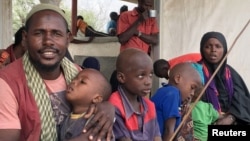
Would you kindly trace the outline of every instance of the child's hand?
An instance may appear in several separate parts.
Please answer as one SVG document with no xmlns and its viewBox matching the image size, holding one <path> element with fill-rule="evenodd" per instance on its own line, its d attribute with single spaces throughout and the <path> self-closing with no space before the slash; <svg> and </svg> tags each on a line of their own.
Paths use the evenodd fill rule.
<svg viewBox="0 0 250 141">
<path fill-rule="evenodd" d="M 100 103 L 91 105 L 88 111 L 84 117 L 85 118 L 89 118 L 92 114 L 93 116 L 93 117 L 85 127 L 83 131 L 85 133 L 89 130 L 91 130 L 91 133 L 89 137 L 91 140 L 95 138 L 93 137 L 97 138 L 98 141 L 104 138 L 108 141 L 111 140 L 112 136 L 112 129 L 114 121 L 115 113 L 115 109 L 113 105 L 112 105 L 108 102 L 104 102 Z"/>
<path fill-rule="evenodd" d="M 224 116 L 219 118 L 214 124 L 215 125 L 232 125 L 235 121 L 235 117 L 233 115 L 229 114 L 228 114 Z"/>
<path fill-rule="evenodd" d="M 3 52 L 0 52 L 0 68 L 2 68 L 9 64 L 10 62 L 10 60 L 9 53 L 5 51 L 1 51 Z"/>
<path fill-rule="evenodd" d="M 186 103 L 188 104 L 183 104 L 181 107 L 181 117 L 182 117 L 186 114 L 190 107 L 190 103 Z"/>
</svg>

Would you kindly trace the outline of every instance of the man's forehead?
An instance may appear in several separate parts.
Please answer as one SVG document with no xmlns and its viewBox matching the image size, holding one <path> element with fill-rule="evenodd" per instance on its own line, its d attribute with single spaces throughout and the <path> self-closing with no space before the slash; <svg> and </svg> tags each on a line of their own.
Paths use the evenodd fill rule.
<svg viewBox="0 0 250 141">
<path fill-rule="evenodd" d="M 62 9 L 61 9 L 57 6 L 56 5 L 48 4 L 40 3 L 42 4 L 35 5 L 31 10 L 26 17 L 26 23 L 31 17 L 31 16 L 40 11 L 50 10 L 55 12 L 59 14 L 63 17 L 66 22 L 67 22 L 67 19 L 65 14 Z"/>
</svg>

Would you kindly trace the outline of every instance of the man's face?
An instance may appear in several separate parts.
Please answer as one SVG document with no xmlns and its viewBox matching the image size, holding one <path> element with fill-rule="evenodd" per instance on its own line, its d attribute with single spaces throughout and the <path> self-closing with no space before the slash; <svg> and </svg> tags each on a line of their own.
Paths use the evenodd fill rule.
<svg viewBox="0 0 250 141">
<path fill-rule="evenodd" d="M 54 11 L 46 10 L 45 11 L 41 11 L 36 13 L 31 17 L 28 31 L 24 33 L 24 39 L 27 46 L 27 50 L 29 51 L 30 58 L 35 65 L 45 68 L 51 68 L 58 67 L 60 63 L 60 62 L 65 55 L 68 46 L 70 41 L 70 33 L 67 32 L 67 27 L 65 22 L 62 16 Z"/>
<path fill-rule="evenodd" d="M 138 0 L 138 6 L 141 12 L 144 12 L 146 10 L 147 11 L 153 8 L 153 0 Z"/>
</svg>

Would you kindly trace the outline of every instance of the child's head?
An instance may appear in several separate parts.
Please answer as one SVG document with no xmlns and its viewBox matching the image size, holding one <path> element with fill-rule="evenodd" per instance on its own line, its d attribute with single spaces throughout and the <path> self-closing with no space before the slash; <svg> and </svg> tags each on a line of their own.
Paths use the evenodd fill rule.
<svg viewBox="0 0 250 141">
<path fill-rule="evenodd" d="M 152 86 L 153 65 L 152 59 L 147 54 L 140 50 L 135 48 L 130 48 L 123 50 L 119 55 L 116 63 L 117 75 L 117 79 L 127 95 L 134 95 L 145 96 L 149 94 L 150 94 Z"/>
<path fill-rule="evenodd" d="M 160 60 L 156 60 L 153 65 L 155 75 L 160 78 L 164 78 L 168 80 L 169 78 L 169 74 L 168 76 L 170 66 L 167 60 L 163 59 L 158 59 Z"/>
<path fill-rule="evenodd" d="M 111 93 L 111 87 L 108 81 L 105 77 L 100 71 L 90 68 L 86 68 L 81 71 L 71 82 L 68 86 L 66 95 L 66 99 L 71 103 L 73 107 L 76 106 L 80 106 L 84 107 L 88 106 L 92 103 L 96 103 L 108 100 L 109 97 Z"/>
<path fill-rule="evenodd" d="M 118 20 L 118 13 L 113 11 L 110 13 L 110 19 L 116 21 Z"/>
<path fill-rule="evenodd" d="M 204 78 L 204 77 L 202 69 L 202 65 L 197 63 L 192 63 L 192 67 L 197 71 L 200 77 L 201 81 L 202 86 L 201 84 L 200 87 L 197 87 L 194 93 L 194 97 L 193 95 L 191 102 L 194 102 L 198 97 L 200 95 L 203 88 L 204 83 L 205 85 Z"/>
<path fill-rule="evenodd" d="M 174 66 L 170 71 L 169 80 L 169 84 L 176 86 L 180 91 L 181 93 L 182 101 L 184 104 L 190 102 L 190 101 L 194 95 L 195 91 L 196 93 L 198 88 L 199 89 L 202 85 L 201 78 L 199 74 L 192 65 L 192 63 L 184 62 L 186 63 L 180 63 Z"/>
</svg>

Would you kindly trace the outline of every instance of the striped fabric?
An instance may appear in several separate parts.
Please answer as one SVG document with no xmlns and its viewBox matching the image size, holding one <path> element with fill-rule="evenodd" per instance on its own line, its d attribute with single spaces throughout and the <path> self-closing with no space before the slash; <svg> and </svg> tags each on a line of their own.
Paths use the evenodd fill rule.
<svg viewBox="0 0 250 141">
<path fill-rule="evenodd" d="M 46 91 L 46 87 L 41 77 L 34 67 L 32 63 L 30 62 L 28 52 L 26 52 L 23 57 L 24 70 L 28 84 L 28 86 L 32 93 L 39 109 L 41 122 L 41 134 L 40 141 L 57 141 L 56 123 L 54 117 L 52 108 L 51 103 L 48 92 Z M 61 65 L 63 69 L 67 84 L 69 83 L 78 72 L 78 71 L 75 65 L 68 60 L 68 59 L 64 58 L 62 61 Z"/>
</svg>

